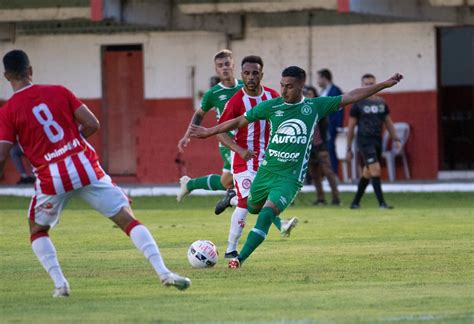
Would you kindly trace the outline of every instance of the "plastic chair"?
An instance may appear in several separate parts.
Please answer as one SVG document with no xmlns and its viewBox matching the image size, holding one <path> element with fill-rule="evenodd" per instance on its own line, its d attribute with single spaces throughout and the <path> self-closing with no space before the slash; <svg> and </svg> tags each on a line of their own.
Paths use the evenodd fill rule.
<svg viewBox="0 0 474 324">
<path fill-rule="evenodd" d="M 348 173 L 348 162 L 346 158 L 347 156 L 347 128 L 339 128 L 336 137 L 335 142 L 337 159 L 342 163 L 343 182 L 349 182 L 352 178 L 352 180 L 356 180 L 357 176 L 356 175 L 356 160 L 355 155 L 356 149 L 356 142 L 354 139 L 352 145 L 352 150 L 354 153 L 354 157 L 351 162 L 351 178 L 349 178 Z M 355 132 L 356 134 L 356 129 Z"/>
<path fill-rule="evenodd" d="M 410 173 L 406 154 L 405 149 L 405 145 L 409 137 L 410 131 L 410 127 L 408 123 L 403 122 L 394 123 L 395 131 L 396 129 L 397 136 L 400 140 L 401 144 L 401 148 L 399 152 L 397 152 L 396 147 L 393 142 L 390 150 L 387 149 L 389 141 L 390 136 L 388 130 L 385 130 L 383 138 L 382 149 L 382 155 L 386 162 L 388 173 L 389 179 L 392 183 L 394 181 L 396 176 L 395 161 L 397 156 L 401 156 L 403 163 L 404 171 L 406 179 L 410 179 Z"/>
</svg>

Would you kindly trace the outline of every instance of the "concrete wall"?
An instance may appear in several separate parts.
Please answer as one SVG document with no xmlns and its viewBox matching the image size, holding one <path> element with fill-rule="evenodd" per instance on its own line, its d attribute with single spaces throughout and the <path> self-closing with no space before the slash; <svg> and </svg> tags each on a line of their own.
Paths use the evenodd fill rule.
<svg viewBox="0 0 474 324">
<path fill-rule="evenodd" d="M 361 75 L 367 72 L 373 73 L 381 80 L 397 72 L 405 74 L 405 80 L 398 86 L 386 92 L 385 96 L 390 106 L 394 121 L 408 121 L 412 127 L 412 136 L 407 146 L 413 178 L 422 179 L 435 179 L 438 171 L 438 161 L 435 27 L 433 23 L 421 23 L 331 26 L 297 27 L 261 28 L 249 21 L 244 40 L 234 40 L 231 45 L 236 57 L 236 75 L 240 75 L 240 61 L 244 55 L 255 54 L 262 56 L 265 62 L 265 85 L 278 89 L 281 70 L 288 65 L 298 65 L 308 70 L 315 82 L 317 69 L 328 68 L 332 70 L 335 83 L 346 91 L 359 86 Z M 224 34 L 203 32 L 153 32 L 148 33 L 100 35 L 18 36 L 15 43 L 0 43 L 0 53 L 15 48 L 22 48 L 29 53 L 34 69 L 34 82 L 63 84 L 71 89 L 100 115 L 102 91 L 101 68 L 101 46 L 109 44 L 143 44 L 144 51 L 145 105 L 140 118 L 137 136 L 138 175 L 129 181 L 170 183 L 177 180 L 179 172 L 175 163 L 177 142 L 183 133 L 197 103 L 197 92 L 208 89 L 209 77 L 214 74 L 212 55 L 226 45 Z M 187 172 L 192 176 L 221 172 L 221 164 L 217 151 L 215 138 L 204 142 L 192 141 L 189 148 L 182 157 L 186 162 Z M 5 100 L 12 94 L 7 82 L 0 82 L 0 99 Z M 8 183 L 17 178 L 9 165 Z M 211 125 L 214 121 L 212 114 L 206 118 L 206 124 Z M 93 139 L 100 151 L 100 134 Z M 193 65 L 195 69 L 195 77 L 193 82 L 190 71 Z"/>
</svg>

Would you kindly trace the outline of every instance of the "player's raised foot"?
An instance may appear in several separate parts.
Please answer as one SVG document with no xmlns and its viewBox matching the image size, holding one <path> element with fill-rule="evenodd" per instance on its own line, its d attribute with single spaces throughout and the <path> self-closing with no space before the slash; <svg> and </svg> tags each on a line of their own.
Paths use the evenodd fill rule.
<svg viewBox="0 0 474 324">
<path fill-rule="evenodd" d="M 225 259 L 229 259 L 236 258 L 240 255 L 239 254 L 235 249 L 234 251 L 228 252 L 225 253 Z"/>
<path fill-rule="evenodd" d="M 231 206 L 231 202 L 232 198 L 236 196 L 236 192 L 232 189 L 228 189 L 226 192 L 225 196 L 216 204 L 215 209 L 215 214 L 218 215 L 222 213 L 226 208 Z"/>
<path fill-rule="evenodd" d="M 167 274 L 162 276 L 161 279 L 162 284 L 166 287 L 174 286 L 175 287 L 179 290 L 185 290 L 190 287 L 192 281 L 188 278 L 180 276 L 177 274 L 171 272 Z"/>
<path fill-rule="evenodd" d="M 291 233 L 291 231 L 295 228 L 298 223 L 298 218 L 294 217 L 293 218 L 286 220 L 281 220 L 281 236 L 284 237 L 289 237 Z"/>
<path fill-rule="evenodd" d="M 393 209 L 394 207 L 385 203 L 383 203 L 379 205 L 380 209 Z"/>
<path fill-rule="evenodd" d="M 356 203 L 351 203 L 350 208 L 351 209 L 359 209 L 360 207 L 360 205 Z"/>
<path fill-rule="evenodd" d="M 189 190 L 187 188 L 187 184 L 191 179 L 190 177 L 186 176 L 182 176 L 179 180 L 180 184 L 180 188 L 178 193 L 177 196 L 177 201 L 180 202 L 182 201 L 187 194 L 189 194 Z"/>
<path fill-rule="evenodd" d="M 240 268 L 240 262 L 238 258 L 234 258 L 230 260 L 228 264 L 228 268 L 235 269 Z"/>
<path fill-rule="evenodd" d="M 55 298 L 69 297 L 70 295 L 70 290 L 68 282 L 66 282 L 60 287 L 55 289 L 52 296 Z"/>
</svg>

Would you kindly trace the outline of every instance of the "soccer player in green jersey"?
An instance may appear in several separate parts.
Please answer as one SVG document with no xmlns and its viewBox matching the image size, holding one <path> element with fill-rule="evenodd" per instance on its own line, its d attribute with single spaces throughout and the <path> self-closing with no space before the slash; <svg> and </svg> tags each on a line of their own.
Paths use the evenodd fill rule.
<svg viewBox="0 0 474 324">
<path fill-rule="evenodd" d="M 243 85 L 242 81 L 238 80 L 234 77 L 234 63 L 232 53 L 230 50 L 225 49 L 218 52 L 214 57 L 215 70 L 220 80 L 218 84 L 214 86 L 205 93 L 202 100 L 200 108 L 196 110 L 191 120 L 190 125 L 200 125 L 204 116 L 214 107 L 216 111 L 217 123 L 222 115 L 226 103 Z M 228 190 L 225 197 L 217 204 L 215 212 L 219 214 L 224 211 L 230 204 L 230 200 L 237 194 L 233 190 L 233 178 L 231 172 L 230 153 L 230 149 L 219 143 L 219 151 L 224 163 L 221 175 L 215 174 L 211 174 L 198 178 L 192 179 L 186 175 L 180 178 L 180 190 L 177 195 L 178 202 L 181 202 L 186 195 L 197 189 L 212 190 Z M 184 136 L 178 143 L 178 149 L 181 154 L 190 140 L 188 128 Z"/>
<path fill-rule="evenodd" d="M 402 75 L 396 74 L 386 81 L 367 87 L 355 89 L 346 94 L 334 97 L 304 98 L 303 92 L 306 76 L 305 71 L 298 67 L 292 66 L 283 70 L 281 82 L 281 97 L 262 102 L 241 116 L 211 128 L 206 128 L 195 125 L 190 125 L 190 136 L 194 137 L 203 138 L 245 126 L 250 123 L 260 119 L 270 120 L 271 128 L 270 140 L 265 153 L 265 158 L 252 184 L 250 194 L 248 198 L 248 209 L 250 213 L 258 214 L 256 225 L 250 232 L 239 256 L 229 261 L 229 268 L 238 268 L 265 239 L 273 219 L 283 211 L 292 201 L 302 186 L 308 165 L 314 127 L 320 119 L 342 107 L 368 97 L 386 88 L 392 87 L 402 79 Z"/>
</svg>

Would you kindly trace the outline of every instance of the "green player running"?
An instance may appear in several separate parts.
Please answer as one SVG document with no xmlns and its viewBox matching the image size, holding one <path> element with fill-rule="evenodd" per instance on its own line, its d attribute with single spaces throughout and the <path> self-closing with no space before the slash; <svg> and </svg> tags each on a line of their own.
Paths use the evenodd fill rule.
<svg viewBox="0 0 474 324">
<path fill-rule="evenodd" d="M 234 62 L 231 50 L 225 49 L 218 52 L 214 57 L 215 70 L 220 80 L 218 84 L 214 86 L 205 93 L 201 102 L 201 106 L 194 114 L 189 125 L 200 125 L 204 117 L 211 109 L 215 108 L 217 121 L 218 122 L 227 102 L 243 85 L 242 81 L 238 80 L 234 77 Z M 231 172 L 231 158 L 229 149 L 219 142 L 219 148 L 220 154 L 224 163 L 221 175 L 215 174 L 211 174 L 201 177 L 193 179 L 186 175 L 180 178 L 180 190 L 177 195 L 178 202 L 182 201 L 186 195 L 197 189 L 212 190 L 228 190 L 225 196 L 216 206 L 215 213 L 220 215 L 230 204 L 232 198 L 236 196 L 233 186 L 233 178 Z M 178 143 L 178 149 L 181 154 L 190 140 L 188 128 L 184 136 Z"/>
<path fill-rule="evenodd" d="M 359 88 L 341 96 L 331 97 L 305 98 L 303 92 L 306 76 L 305 71 L 297 66 L 293 66 L 283 69 L 281 83 L 281 97 L 262 102 L 241 116 L 211 128 L 206 128 L 195 125 L 190 125 L 190 136 L 204 138 L 245 126 L 250 123 L 260 119 L 270 120 L 271 130 L 269 143 L 265 153 L 265 158 L 253 182 L 248 200 L 248 209 L 250 213 L 258 214 L 256 225 L 250 232 L 239 256 L 229 261 L 229 268 L 238 268 L 265 239 L 273 219 L 287 208 L 301 188 L 307 170 L 314 127 L 318 121 L 339 108 L 368 97 L 386 88 L 392 87 L 402 79 L 402 75 L 396 74 L 387 80 L 369 87 Z"/>
</svg>

